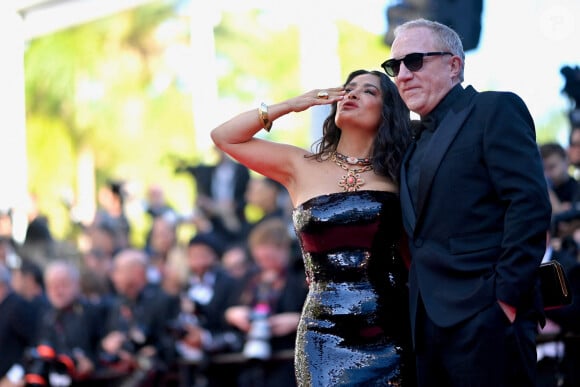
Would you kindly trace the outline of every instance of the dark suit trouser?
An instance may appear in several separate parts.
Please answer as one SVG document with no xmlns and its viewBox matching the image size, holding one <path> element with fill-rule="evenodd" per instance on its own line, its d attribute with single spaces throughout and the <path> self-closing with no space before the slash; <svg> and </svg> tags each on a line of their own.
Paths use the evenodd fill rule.
<svg viewBox="0 0 580 387">
<path fill-rule="evenodd" d="M 535 386 L 536 358 L 535 340 L 537 329 L 537 322 L 531 317 L 532 313 L 522 313 L 511 325 L 497 301 L 471 318 L 453 327 L 443 328 L 436 326 L 426 314 L 422 302 L 417 315 L 416 337 L 417 367 L 418 386 L 423 387 L 502 387 Z"/>
</svg>

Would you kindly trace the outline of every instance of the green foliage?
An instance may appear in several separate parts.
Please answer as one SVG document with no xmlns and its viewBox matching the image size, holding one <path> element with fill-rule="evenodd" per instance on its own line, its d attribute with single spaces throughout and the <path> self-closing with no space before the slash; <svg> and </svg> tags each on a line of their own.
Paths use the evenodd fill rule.
<svg viewBox="0 0 580 387">
<path fill-rule="evenodd" d="M 372 34 L 360 27 L 352 24 L 347 21 L 341 21 L 338 23 L 339 37 L 339 59 L 341 66 L 341 73 L 342 79 L 346 79 L 349 73 L 357 69 L 376 70 L 382 71 L 380 65 L 390 54 L 390 48 L 383 43 L 383 36 Z"/>
<path fill-rule="evenodd" d="M 218 80 L 218 89 L 221 96 L 226 97 L 233 97 L 242 102 L 254 101 L 256 95 L 269 94 L 273 100 L 278 100 L 295 95 L 301 91 L 299 84 L 299 65 L 297 61 L 299 57 L 298 32 L 296 28 L 292 27 L 282 31 L 268 31 L 265 26 L 260 26 L 260 10 L 256 10 L 246 13 L 224 13 L 220 24 L 214 29 L 217 55 L 217 60 L 225 69 Z"/>
<path fill-rule="evenodd" d="M 175 74 L 169 73 L 164 66 L 163 55 L 166 47 L 154 36 L 160 25 L 177 20 L 172 4 L 160 2 L 30 41 L 25 57 L 27 113 L 28 119 L 29 189 L 40 194 L 45 202 L 42 208 L 49 216 L 51 225 L 57 236 L 64 236 L 71 232 L 67 216 L 61 216 L 60 192 L 76 187 L 76 158 L 80 149 L 90 148 L 94 154 L 98 184 L 109 178 L 119 178 L 138 181 L 147 184 L 173 177 L 173 166 L 163 160 L 167 152 L 186 154 L 194 148 L 191 98 L 178 88 Z M 154 83 L 159 74 L 173 79 L 161 88 Z M 184 203 L 191 204 L 191 191 L 180 189 L 188 198 L 176 196 Z M 175 42 L 188 43 L 187 33 L 173 37 Z"/>
<path fill-rule="evenodd" d="M 46 209 L 50 219 L 51 228 L 62 233 L 70 230 L 70 221 L 64 201 L 67 189 L 71 186 L 71 182 L 75 179 L 76 170 L 75 147 L 70 138 L 68 129 L 60 120 L 49 117 L 32 115 L 28 119 L 27 147 L 29 151 L 28 175 L 30 191 L 37 196 L 39 208 Z"/>
<path fill-rule="evenodd" d="M 300 37 L 298 26 L 292 25 L 284 29 L 272 29 L 261 23 L 262 13 L 259 9 L 244 13 L 223 13 L 221 22 L 214 30 L 219 69 L 223 69 L 218 80 L 219 93 L 221 97 L 238 100 L 241 106 L 256 100 L 256 96 L 265 96 L 267 101 L 280 101 L 307 91 L 302 86 L 300 80 Z M 383 44 L 381 36 L 375 35 L 346 21 L 339 21 L 337 25 L 339 32 L 338 59 L 341 66 L 341 76 L 344 80 L 350 72 L 358 68 L 380 69 L 379 65 L 389 53 L 388 48 Z M 309 149 L 312 141 L 310 133 L 310 122 L 308 114 L 302 114 L 288 122 L 295 127 L 285 128 L 278 122 L 268 136 L 270 140 L 288 142 Z"/>
<path fill-rule="evenodd" d="M 189 210 L 192 198 L 192 180 L 187 176 L 175 174 L 176 160 L 196 161 L 201 157 L 193 153 L 196 148 L 190 95 L 178 73 L 167 61 L 166 52 L 169 47 L 189 45 L 188 19 L 177 13 L 175 7 L 176 1 L 158 2 L 31 41 L 25 56 L 29 171 L 29 189 L 39 195 L 41 208 L 49 217 L 51 226 L 58 238 L 71 232 L 68 216 L 62 202 L 62 192 L 74 190 L 77 179 L 77 158 L 81 150 L 92 150 L 95 162 L 97 187 L 111 177 L 137 182 L 142 189 L 155 181 L 165 188 L 172 203 L 181 210 Z M 260 9 L 247 12 L 224 13 L 220 23 L 214 29 L 219 77 L 217 81 L 219 97 L 246 107 L 261 96 L 267 101 L 280 101 L 304 92 L 301 82 L 299 31 L 296 25 L 276 29 L 263 24 L 264 14 Z M 389 53 L 379 37 L 345 21 L 338 24 L 339 34 L 339 57 L 343 80 L 352 70 L 360 68 L 375 69 Z M 286 141 L 305 147 L 310 147 L 310 115 L 302 114 L 288 121 L 277 122 L 269 138 L 278 141 Z M 160 38 L 160 29 L 173 25 L 173 36 Z M 197 64 L 191 71 L 203 71 L 203 64 Z M 146 227 L 140 220 L 139 229 Z"/>
</svg>

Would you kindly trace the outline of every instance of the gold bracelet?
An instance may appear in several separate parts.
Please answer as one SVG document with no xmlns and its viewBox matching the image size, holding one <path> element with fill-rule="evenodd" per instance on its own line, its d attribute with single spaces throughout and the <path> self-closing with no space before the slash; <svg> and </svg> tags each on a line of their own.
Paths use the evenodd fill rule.
<svg viewBox="0 0 580 387">
<path fill-rule="evenodd" d="M 268 104 L 267 106 L 263 101 L 258 109 L 259 119 L 261 120 L 263 128 L 267 131 L 269 132 L 272 126 L 272 121 L 269 120 L 268 113 Z"/>
</svg>

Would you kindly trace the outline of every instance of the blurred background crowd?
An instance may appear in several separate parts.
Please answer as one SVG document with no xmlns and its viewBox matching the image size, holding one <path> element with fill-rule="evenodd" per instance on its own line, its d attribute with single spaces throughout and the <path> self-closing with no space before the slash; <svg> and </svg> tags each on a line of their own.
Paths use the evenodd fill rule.
<svg viewBox="0 0 580 387">
<path fill-rule="evenodd" d="M 0 101 L 3 106 L 0 207 L 0 387 L 25 385 L 228 386 L 294 386 L 292 363 L 294 335 L 307 286 L 291 222 L 291 208 L 286 192 L 276 183 L 252 173 L 210 147 L 209 130 L 223 118 L 266 102 L 281 100 L 310 89 L 335 85 L 355 68 L 375 69 L 389 54 L 394 25 L 421 15 L 450 25 L 463 35 L 470 69 L 465 81 L 479 89 L 504 89 L 516 92 L 527 102 L 536 123 L 537 139 L 550 189 L 554 214 L 544 261 L 555 259 L 563 264 L 576 299 L 580 301 L 579 243 L 580 229 L 580 73 L 576 48 L 578 4 L 575 0 L 462 1 L 430 0 L 365 0 L 359 4 L 331 1 L 276 3 L 260 1 L 122 0 L 4 0 L 0 4 L 0 44 L 4 54 L 0 76 Z M 580 386 L 577 363 L 580 359 L 580 302 L 548 313 L 548 324 L 538 334 L 539 386 Z M 308 148 L 321 134 L 317 131 L 328 111 L 313 109 L 312 114 L 279 119 L 269 137 Z M 564 95 L 570 109 L 553 102 Z"/>
<path fill-rule="evenodd" d="M 90 224 L 78 224 L 78 243 L 74 244 L 53 238 L 48 220 L 38 213 L 31 217 L 23 244 L 11 239 L 10 214 L 1 214 L 0 250 L 0 375 L 22 374 L 27 385 L 41 385 L 40 380 L 61 377 L 83 385 L 210 385 L 225 386 L 294 385 L 293 352 L 295 333 L 307 289 L 301 258 L 291 226 L 289 200 L 280 185 L 268 179 L 250 175 L 248 169 L 223 156 L 216 165 L 179 166 L 177 172 L 189 173 L 196 188 L 195 214 L 179 214 L 165 199 L 163 187 L 152 185 L 147 192 L 145 212 L 151 218 L 143 246 L 131 244 L 131 223 L 125 213 L 123 183 L 112 181 L 99 188 L 99 206 Z M 246 215 L 246 206 L 254 207 L 254 221 L 249 221 Z M 181 227 L 191 234 L 185 240 L 178 237 Z M 214 358 L 218 354 L 230 354 L 230 357 Z"/>
</svg>

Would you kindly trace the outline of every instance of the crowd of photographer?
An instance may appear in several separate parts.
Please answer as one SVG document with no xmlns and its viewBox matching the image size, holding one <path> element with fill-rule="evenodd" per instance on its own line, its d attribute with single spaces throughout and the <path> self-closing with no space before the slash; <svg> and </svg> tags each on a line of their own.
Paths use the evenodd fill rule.
<svg viewBox="0 0 580 387">
<path fill-rule="evenodd" d="M 546 311 L 547 323 L 540 331 L 537 348 L 538 360 L 538 387 L 573 386 L 580 385 L 580 372 L 577 366 L 580 359 L 580 196 L 580 122 L 572 123 L 569 138 L 568 146 L 564 147 L 558 142 L 549 142 L 540 144 L 540 152 L 543 160 L 545 176 L 548 182 L 550 199 L 552 206 L 552 220 L 548 238 L 548 246 L 543 262 L 554 260 L 561 264 L 567 277 L 572 295 L 572 304 L 562 308 Z"/>
<path fill-rule="evenodd" d="M 250 176 L 246 172 L 220 173 L 218 164 L 202 171 L 189 170 L 200 186 L 205 177 L 209 186 L 236 187 L 237 193 L 208 188 L 197 193 L 198 215 L 186 222 L 195 229 L 185 243 L 178 240 L 178 229 L 184 222 L 164 200 L 161 187 L 151 187 L 158 199 L 149 201 L 148 212 L 151 216 L 151 227 L 143 247 L 132 246 L 129 241 L 130 223 L 124 214 L 120 187 L 115 184 L 106 185 L 94 222 L 82 228 L 81 243 L 74 245 L 54 240 L 45 222 L 33 233 L 42 237 L 20 245 L 7 235 L 0 239 L 0 386 L 294 386 L 293 353 L 295 334 L 307 286 L 278 186 Z M 259 221 L 247 222 L 234 205 L 237 200 L 261 209 Z M 236 184 L 223 180 L 240 176 L 243 182 Z M 226 161 L 226 168 L 235 166 Z"/>
</svg>

